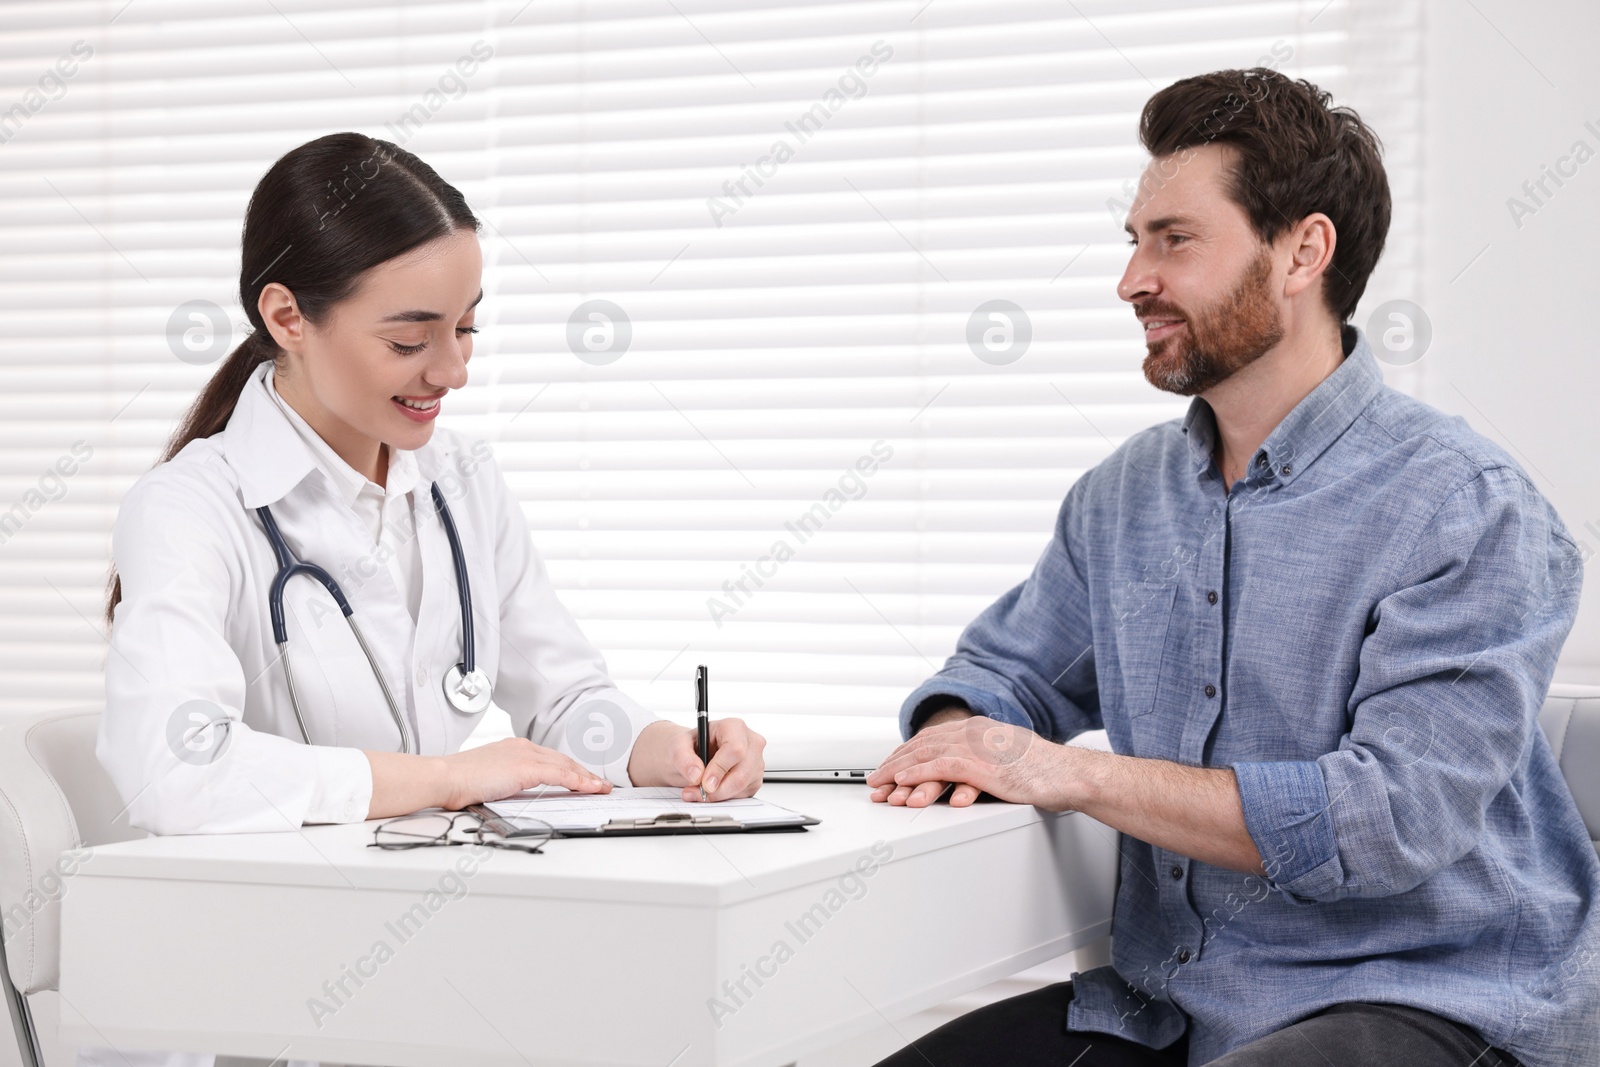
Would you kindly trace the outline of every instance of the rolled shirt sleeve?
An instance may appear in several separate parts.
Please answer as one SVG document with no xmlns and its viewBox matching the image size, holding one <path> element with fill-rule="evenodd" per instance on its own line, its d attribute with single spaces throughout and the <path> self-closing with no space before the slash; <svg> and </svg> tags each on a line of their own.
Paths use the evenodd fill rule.
<svg viewBox="0 0 1600 1067">
<path fill-rule="evenodd" d="M 364 752 L 358 749 L 343 747 L 311 746 L 317 758 L 317 780 L 303 819 L 305 823 L 342 823 L 366 821 L 370 809 L 373 787 L 371 764 Z"/>
<path fill-rule="evenodd" d="M 617 785 L 632 785 L 627 768 L 635 744 L 644 727 L 660 719 L 614 685 L 602 656 L 558 598 L 519 505 L 494 464 L 489 482 L 497 487 L 495 559 L 502 593 L 496 622 L 501 645 L 494 701 L 509 714 L 516 734 L 563 753 Z"/>
<path fill-rule="evenodd" d="M 900 708 L 901 735 L 909 738 L 943 698 L 956 698 L 976 712 L 996 720 L 1031 729 L 1056 741 L 1102 726 L 1095 678 L 1090 603 L 1082 566 L 1074 555 L 1082 537 L 1081 502 L 1088 476 L 1072 485 L 1059 511 L 1052 538 L 1029 577 L 983 611 L 962 632 L 955 652 L 937 674 L 911 693 Z"/>
<path fill-rule="evenodd" d="M 1362 644 L 1351 726 L 1336 750 L 1311 761 L 1234 762 L 1246 826 L 1263 860 L 1270 885 L 1296 904 L 1403 893 L 1472 850 L 1483 831 L 1486 811 L 1521 759 L 1576 612 L 1582 577 L 1582 555 L 1548 504 L 1518 471 L 1496 467 L 1483 470 L 1452 492 L 1421 531 L 1373 614 L 1376 624 Z"/>
</svg>

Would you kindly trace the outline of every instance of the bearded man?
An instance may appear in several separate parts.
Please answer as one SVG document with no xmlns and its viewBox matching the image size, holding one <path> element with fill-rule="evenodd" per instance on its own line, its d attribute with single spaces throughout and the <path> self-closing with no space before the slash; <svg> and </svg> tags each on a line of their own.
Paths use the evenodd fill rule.
<svg viewBox="0 0 1600 1067">
<path fill-rule="evenodd" d="M 1193 398 L 1185 416 L 1135 434 L 1069 488 L 1050 542 L 1031 575 L 972 621 L 943 670 L 907 697 L 900 716 L 904 742 L 869 778 L 875 802 L 971 804 L 979 795 L 1087 814 L 1121 833 L 1111 964 L 957 1018 L 886 1060 L 879 1067 L 1345 1066 L 1476 1067 L 1591 1065 L 1600 1036 L 1600 862 L 1536 718 L 1578 607 L 1583 557 L 1563 523 L 1514 459 L 1465 424 L 1385 385 L 1367 339 L 1349 321 L 1385 242 L 1391 203 L 1376 136 L 1315 86 L 1260 68 L 1190 77 L 1156 93 L 1142 111 L 1140 137 L 1152 157 L 1126 221 L 1133 251 L 1118 290 L 1145 328 L 1144 376 L 1159 389 Z M 1058 743 L 1104 727 L 1112 753 Z M 970 901 L 977 922 L 1005 899 Z"/>
</svg>

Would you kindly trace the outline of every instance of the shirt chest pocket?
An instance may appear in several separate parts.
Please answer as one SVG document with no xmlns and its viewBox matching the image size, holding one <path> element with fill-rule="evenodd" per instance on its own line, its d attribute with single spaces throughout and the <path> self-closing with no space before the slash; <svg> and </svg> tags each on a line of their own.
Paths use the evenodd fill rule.
<svg viewBox="0 0 1600 1067">
<path fill-rule="evenodd" d="M 1148 714 L 1156 705 L 1177 592 L 1176 584 L 1134 582 L 1127 585 L 1113 601 L 1112 631 L 1118 673 L 1113 693 L 1102 692 L 1102 700 L 1109 696 L 1114 707 L 1119 705 L 1131 719 Z"/>
</svg>

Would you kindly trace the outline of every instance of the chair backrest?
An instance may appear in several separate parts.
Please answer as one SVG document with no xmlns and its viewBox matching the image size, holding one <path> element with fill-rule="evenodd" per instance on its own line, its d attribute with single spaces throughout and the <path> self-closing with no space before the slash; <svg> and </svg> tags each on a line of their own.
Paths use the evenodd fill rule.
<svg viewBox="0 0 1600 1067">
<path fill-rule="evenodd" d="M 0 917 L 4 930 L 5 960 L 13 986 L 25 994 L 56 988 L 58 983 L 61 903 L 78 868 L 91 862 L 93 846 L 147 836 L 126 823 L 126 806 L 94 755 L 101 708 L 85 707 L 0 720 Z"/>
<path fill-rule="evenodd" d="M 1540 715 L 1540 724 L 1547 736 L 1596 849 L 1600 852 L 1600 686 L 1556 684 L 1549 690 Z"/>
</svg>

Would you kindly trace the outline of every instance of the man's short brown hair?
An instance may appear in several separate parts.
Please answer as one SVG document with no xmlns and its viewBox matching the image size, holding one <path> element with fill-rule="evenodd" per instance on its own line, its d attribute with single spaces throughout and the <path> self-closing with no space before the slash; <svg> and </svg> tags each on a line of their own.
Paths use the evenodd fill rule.
<svg viewBox="0 0 1600 1067">
<path fill-rule="evenodd" d="M 1145 105 L 1140 120 L 1140 141 L 1153 157 L 1165 157 L 1208 144 L 1229 144 L 1238 152 L 1231 170 L 1230 197 L 1245 211 L 1259 240 L 1270 243 L 1309 214 L 1327 214 L 1336 231 L 1335 251 L 1323 281 L 1323 300 L 1341 323 L 1350 319 L 1382 251 L 1390 221 L 1391 200 L 1378 137 L 1348 107 L 1329 107 L 1331 95 L 1303 79 L 1293 80 L 1267 67 L 1244 70 L 1226 70 L 1183 79 L 1157 92 Z"/>
</svg>

